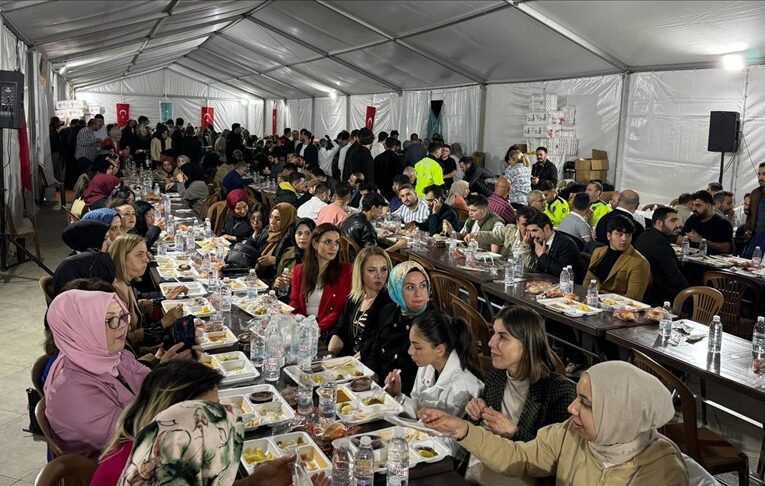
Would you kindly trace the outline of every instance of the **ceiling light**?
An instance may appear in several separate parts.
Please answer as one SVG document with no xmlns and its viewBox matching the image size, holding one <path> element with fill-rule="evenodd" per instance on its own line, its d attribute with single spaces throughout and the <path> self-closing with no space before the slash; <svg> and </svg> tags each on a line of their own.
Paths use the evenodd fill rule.
<svg viewBox="0 0 765 486">
<path fill-rule="evenodd" d="M 744 58 L 741 54 L 725 54 L 722 58 L 723 67 L 727 70 L 734 71 L 738 71 L 743 70 L 746 64 Z"/>
<path fill-rule="evenodd" d="M 337 92 L 333 90 L 329 92 L 329 98 L 334 100 L 335 99 L 337 98 Z"/>
</svg>

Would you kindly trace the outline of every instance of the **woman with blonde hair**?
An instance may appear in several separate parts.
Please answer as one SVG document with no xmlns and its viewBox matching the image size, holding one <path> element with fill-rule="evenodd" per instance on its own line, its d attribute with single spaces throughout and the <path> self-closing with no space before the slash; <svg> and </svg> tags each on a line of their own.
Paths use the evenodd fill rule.
<svg viewBox="0 0 765 486">
<path fill-rule="evenodd" d="M 363 363 L 373 351 L 373 339 L 375 332 L 374 326 L 379 322 L 381 308 L 392 302 L 385 287 L 392 264 L 387 252 L 379 247 L 364 247 L 357 255 L 353 265 L 351 287 L 349 298 L 340 315 L 337 325 L 333 328 L 328 348 L 332 354 L 340 356 L 357 355 Z"/>
<path fill-rule="evenodd" d="M 512 206 L 516 209 L 521 206 L 527 204 L 527 196 L 531 189 L 531 165 L 528 157 L 517 148 L 511 147 L 506 154 L 505 159 L 507 166 L 504 175 L 510 182 L 510 192 L 508 199 Z"/>
<path fill-rule="evenodd" d="M 466 199 L 470 193 L 469 192 L 469 183 L 464 180 L 456 180 L 452 185 L 446 200 L 446 204 L 456 209 L 459 209 L 467 211 L 467 206 Z"/>
</svg>

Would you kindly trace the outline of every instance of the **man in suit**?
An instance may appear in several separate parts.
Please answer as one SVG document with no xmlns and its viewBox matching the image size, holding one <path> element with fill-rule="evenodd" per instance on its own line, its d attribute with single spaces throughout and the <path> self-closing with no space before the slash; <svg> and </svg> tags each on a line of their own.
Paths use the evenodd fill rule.
<svg viewBox="0 0 765 486">
<path fill-rule="evenodd" d="M 650 265 L 644 256 L 634 249 L 631 243 L 635 232 L 635 223 L 617 210 L 603 217 L 599 224 L 603 224 L 603 220 L 612 215 L 607 222 L 607 234 L 608 246 L 595 249 L 592 255 L 590 265 L 584 280 L 586 286 L 593 279 L 599 283 L 601 291 L 619 294 L 638 301 L 642 300 L 650 280 Z"/>
<path fill-rule="evenodd" d="M 536 261 L 532 265 L 531 270 L 548 274 L 558 277 L 565 267 L 571 265 L 574 270 L 575 283 L 581 281 L 582 271 L 580 260 L 580 253 L 574 241 L 564 233 L 554 230 L 549 217 L 544 213 L 538 213 L 531 217 L 527 224 L 527 230 L 530 234 L 533 242 L 533 250 L 536 255 Z"/>
<path fill-rule="evenodd" d="M 601 217 L 596 226 L 596 240 L 604 245 L 608 245 L 607 230 L 610 219 L 618 215 L 624 216 L 633 223 L 633 230 L 632 235 L 635 240 L 638 238 L 644 229 L 644 227 L 634 216 L 635 211 L 639 208 L 640 201 L 638 193 L 633 190 L 628 189 L 621 192 L 618 197 L 615 209 Z"/>
<path fill-rule="evenodd" d="M 677 257 L 671 245 L 679 233 L 681 227 L 678 214 L 674 208 L 664 207 L 659 207 L 654 212 L 651 219 L 651 225 L 636 241 L 634 246 L 650 263 L 653 285 L 645 300 L 652 305 L 660 305 L 666 301 L 672 303 L 678 292 L 690 286 L 679 269 Z"/>
<path fill-rule="evenodd" d="M 300 143 L 295 146 L 295 152 L 305 160 L 307 166 L 312 167 L 318 167 L 318 150 L 313 141 L 313 136 L 311 132 L 306 129 L 301 129 L 300 134 Z"/>
</svg>

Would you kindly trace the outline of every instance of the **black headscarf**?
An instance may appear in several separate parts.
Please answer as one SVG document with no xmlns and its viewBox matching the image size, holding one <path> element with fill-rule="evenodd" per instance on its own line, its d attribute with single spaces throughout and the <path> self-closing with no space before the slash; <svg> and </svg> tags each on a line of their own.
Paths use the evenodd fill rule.
<svg viewBox="0 0 765 486">
<path fill-rule="evenodd" d="M 197 164 L 193 162 L 189 162 L 180 167 L 180 171 L 187 177 L 187 181 L 184 184 L 185 188 L 188 188 L 192 182 L 199 180 L 204 181 L 204 174 L 201 167 Z"/>
<path fill-rule="evenodd" d="M 116 276 L 116 271 L 114 263 L 108 253 L 97 251 L 85 251 L 85 252 L 70 256 L 64 259 L 56 269 L 54 274 L 53 295 L 56 296 L 70 281 L 80 278 L 98 278 L 108 283 L 112 283 Z"/>
<path fill-rule="evenodd" d="M 316 222 L 312 219 L 308 218 L 301 218 L 296 221 L 293 227 L 292 232 L 292 236 L 291 240 L 295 250 L 296 264 L 303 262 L 304 251 L 298 247 L 295 237 L 295 234 L 299 225 L 304 225 L 308 226 L 311 231 L 315 230 L 316 226 Z"/>
<path fill-rule="evenodd" d="M 145 237 L 149 228 L 146 223 L 146 215 L 149 211 L 154 209 L 152 204 L 142 200 L 140 201 L 136 201 L 133 205 L 136 215 L 136 223 L 132 231 L 134 233 Z"/>
<path fill-rule="evenodd" d="M 110 225 L 98 220 L 81 220 L 69 224 L 63 231 L 61 235 L 63 242 L 69 247 L 77 252 L 84 252 L 92 249 L 100 251 L 109 229 Z"/>
</svg>

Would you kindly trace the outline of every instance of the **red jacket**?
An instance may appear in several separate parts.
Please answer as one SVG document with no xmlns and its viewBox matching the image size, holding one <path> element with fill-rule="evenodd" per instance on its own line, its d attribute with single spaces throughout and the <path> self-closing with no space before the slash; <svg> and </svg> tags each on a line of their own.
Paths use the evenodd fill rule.
<svg viewBox="0 0 765 486">
<path fill-rule="evenodd" d="M 322 333 L 327 331 L 334 327 L 338 320 L 340 314 L 349 296 L 351 290 L 352 272 L 352 265 L 344 262 L 339 276 L 335 282 L 329 282 L 325 284 L 320 302 L 318 313 L 316 317 Z M 295 266 L 292 276 L 289 305 L 295 308 L 294 313 L 299 314 L 306 315 L 306 303 L 301 294 L 302 274 L 303 264 L 299 264 Z"/>
</svg>

